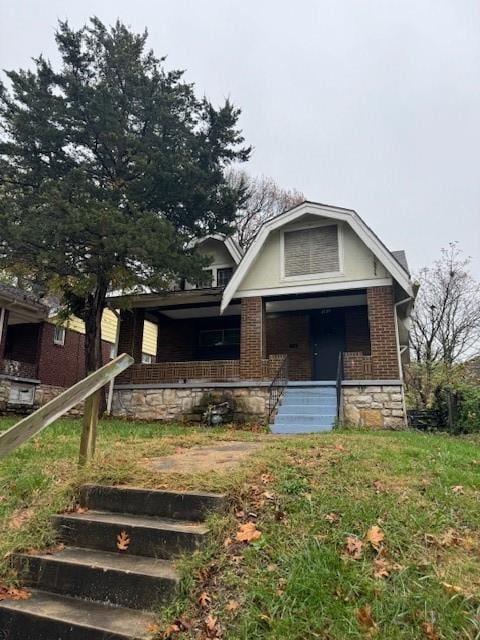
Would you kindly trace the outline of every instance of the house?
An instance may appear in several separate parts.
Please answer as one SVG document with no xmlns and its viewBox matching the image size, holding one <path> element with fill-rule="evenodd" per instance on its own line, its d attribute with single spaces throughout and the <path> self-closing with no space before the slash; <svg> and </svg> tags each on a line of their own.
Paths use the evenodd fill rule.
<svg viewBox="0 0 480 640">
<path fill-rule="evenodd" d="M 44 404 L 66 388 L 74 384 L 85 376 L 84 353 L 84 323 L 76 317 L 60 324 L 54 308 L 33 294 L 12 286 L 0 283 L 0 411 L 24 411 Z M 105 363 L 114 355 L 118 318 L 112 310 L 105 310 L 102 321 L 103 357 Z M 147 322 L 143 333 L 142 362 L 151 362 L 156 352 L 156 326 Z"/>
<path fill-rule="evenodd" d="M 148 293 L 111 299 L 112 306 L 129 308 L 121 312 L 118 350 L 132 355 L 136 363 L 116 380 L 113 408 L 115 415 L 144 419 L 193 418 L 207 402 L 227 400 L 237 418 L 274 420 L 273 409 L 279 397 L 283 396 L 273 429 L 284 433 L 296 425 L 298 431 L 330 429 L 337 415 L 347 424 L 400 429 L 405 423 L 402 364 L 408 356 L 408 322 L 414 296 L 404 252 L 391 252 L 355 211 L 306 201 L 263 225 L 244 256 L 231 238 L 207 237 L 199 245 L 199 250 L 210 257 L 211 286 L 200 288 L 187 286 L 165 293 Z M 155 363 L 141 363 L 145 319 L 157 326 L 157 345 Z"/>
</svg>

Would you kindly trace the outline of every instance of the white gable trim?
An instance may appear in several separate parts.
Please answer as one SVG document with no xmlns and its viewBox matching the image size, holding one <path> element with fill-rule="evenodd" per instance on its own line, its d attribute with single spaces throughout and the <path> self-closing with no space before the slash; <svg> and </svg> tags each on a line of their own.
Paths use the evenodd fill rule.
<svg viewBox="0 0 480 640">
<path fill-rule="evenodd" d="M 308 202 L 304 202 L 264 224 L 254 241 L 251 245 L 223 293 L 221 308 L 221 313 L 229 305 L 244 277 L 257 258 L 267 238 L 272 231 L 292 222 L 305 215 L 316 215 L 346 222 L 383 265 L 391 275 L 405 291 L 409 295 L 413 295 L 410 279 L 408 274 L 391 253 L 373 232 L 358 215 L 355 211 Z"/>
</svg>

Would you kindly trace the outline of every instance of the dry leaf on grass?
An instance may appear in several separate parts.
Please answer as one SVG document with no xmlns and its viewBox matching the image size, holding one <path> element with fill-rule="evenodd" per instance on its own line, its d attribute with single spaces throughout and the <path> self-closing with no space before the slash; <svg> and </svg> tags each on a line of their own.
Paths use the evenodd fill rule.
<svg viewBox="0 0 480 640">
<path fill-rule="evenodd" d="M 217 625 L 217 618 L 214 618 L 210 613 L 204 621 L 206 636 L 213 639 L 219 637 L 219 629 Z"/>
<path fill-rule="evenodd" d="M 442 582 L 441 584 L 444 589 L 449 593 L 455 594 L 459 594 L 463 593 L 463 591 L 461 587 L 446 582 Z"/>
<path fill-rule="evenodd" d="M 383 558 L 378 558 L 373 561 L 373 567 L 374 571 L 373 573 L 375 578 L 385 578 L 389 577 L 391 569 L 391 564 L 387 559 Z"/>
<path fill-rule="evenodd" d="M 230 612 L 236 611 L 238 608 L 239 610 L 240 604 L 235 600 L 231 599 L 226 606 L 226 610 Z"/>
<path fill-rule="evenodd" d="M 429 640 L 439 640 L 439 636 L 438 635 L 435 631 L 432 623 L 428 622 L 423 622 L 421 627 L 425 637 Z"/>
<path fill-rule="evenodd" d="M 167 627 L 164 632 L 162 637 L 166 640 L 173 637 L 175 633 L 176 634 L 184 631 L 188 631 L 191 627 L 191 623 L 182 618 L 177 618 L 174 622 Z"/>
<path fill-rule="evenodd" d="M 372 617 L 371 607 L 367 605 L 359 608 L 356 613 L 357 622 L 358 622 L 360 626 L 366 629 L 375 629 L 377 626 Z"/>
<path fill-rule="evenodd" d="M 203 608 L 207 608 L 211 602 L 211 599 L 207 592 L 203 591 L 200 595 L 197 600 L 198 604 Z"/>
<path fill-rule="evenodd" d="M 128 548 L 130 544 L 131 540 L 126 531 L 122 530 L 117 536 L 117 539 L 116 546 L 119 551 L 126 551 Z"/>
<path fill-rule="evenodd" d="M 337 513 L 331 512 L 333 513 L 326 514 L 324 517 L 325 520 L 331 524 L 339 522 L 340 518 L 340 517 Z"/>
<path fill-rule="evenodd" d="M 464 494 L 464 487 L 461 485 L 456 485 L 451 488 L 452 493 L 459 495 Z"/>
<path fill-rule="evenodd" d="M 360 559 L 362 555 L 363 549 L 363 545 L 362 541 L 358 538 L 354 536 L 348 536 L 345 545 L 344 549 L 348 556 L 356 560 Z"/>
<path fill-rule="evenodd" d="M 242 542 L 248 542 L 256 540 L 260 538 L 262 534 L 256 527 L 255 523 L 250 521 L 242 525 L 240 525 L 236 535 L 236 540 Z"/>
<path fill-rule="evenodd" d="M 365 537 L 366 541 L 369 542 L 372 547 L 377 551 L 380 549 L 382 541 L 384 540 L 384 535 L 380 528 L 376 525 L 372 525 L 368 530 Z"/>
<path fill-rule="evenodd" d="M 31 597 L 31 593 L 23 589 L 17 588 L 9 588 L 0 586 L 0 601 L 7 600 L 25 600 Z"/>
<path fill-rule="evenodd" d="M 17 530 L 21 528 L 26 522 L 32 518 L 34 514 L 34 510 L 31 508 L 26 508 L 28 509 L 23 509 L 16 512 L 9 518 L 8 523 L 8 527 L 11 529 Z"/>
</svg>

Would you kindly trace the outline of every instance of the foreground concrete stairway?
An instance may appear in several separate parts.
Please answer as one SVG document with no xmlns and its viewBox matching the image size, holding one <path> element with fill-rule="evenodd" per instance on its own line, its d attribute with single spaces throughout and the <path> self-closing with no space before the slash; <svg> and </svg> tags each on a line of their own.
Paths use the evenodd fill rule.
<svg viewBox="0 0 480 640">
<path fill-rule="evenodd" d="M 178 553 L 195 551 L 209 533 L 204 521 L 207 512 L 226 510 L 226 501 L 223 495 L 194 492 L 149 491 L 135 488 L 88 485 L 81 489 L 80 512 L 59 515 L 53 518 L 66 547 L 55 553 L 18 554 L 14 560 L 23 584 L 32 594 L 27 600 L 7 600 L 0 602 L 0 638 L 10 640 L 141 640 L 152 637 L 148 627 L 154 623 L 152 609 L 173 596 L 179 578 L 171 561 Z M 130 541 L 125 551 L 117 550 L 117 536 L 123 532 L 128 536 Z"/>
</svg>

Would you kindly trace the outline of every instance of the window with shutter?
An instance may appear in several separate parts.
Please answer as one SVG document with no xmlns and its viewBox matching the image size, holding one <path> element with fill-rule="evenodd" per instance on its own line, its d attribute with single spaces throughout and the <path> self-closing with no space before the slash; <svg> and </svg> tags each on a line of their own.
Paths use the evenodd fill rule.
<svg viewBox="0 0 480 640">
<path fill-rule="evenodd" d="M 306 275 L 336 272 L 340 271 L 338 232 L 338 225 L 323 226 L 284 232 L 284 272 L 286 277 L 294 277 Z"/>
</svg>

